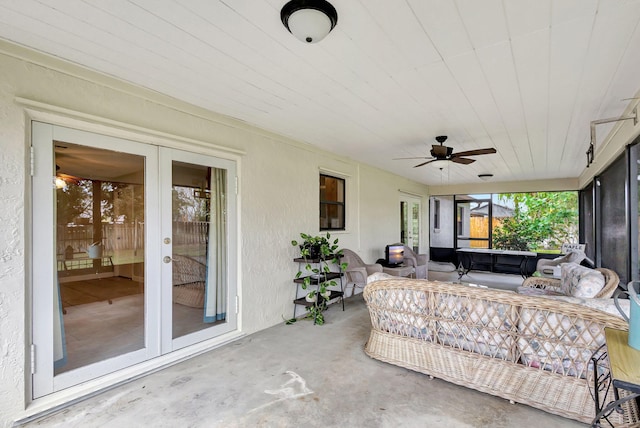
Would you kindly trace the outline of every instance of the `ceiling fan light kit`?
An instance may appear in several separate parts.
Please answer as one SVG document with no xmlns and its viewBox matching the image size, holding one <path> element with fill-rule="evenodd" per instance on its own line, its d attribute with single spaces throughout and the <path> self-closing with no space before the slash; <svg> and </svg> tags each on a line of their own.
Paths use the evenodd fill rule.
<svg viewBox="0 0 640 428">
<path fill-rule="evenodd" d="M 335 26 L 338 18 L 336 9 L 328 2 L 324 0 L 291 0 L 282 7 L 281 14 L 281 19 L 283 24 L 291 34 L 300 40 L 307 43 L 317 43 L 326 37 Z"/>
<path fill-rule="evenodd" d="M 447 136 L 437 136 L 436 140 L 440 145 L 433 145 L 430 152 L 431 157 L 398 158 L 395 160 L 404 159 L 427 159 L 426 161 L 414 166 L 414 168 L 420 167 L 424 165 L 431 164 L 440 169 L 447 167 L 450 162 L 467 165 L 476 161 L 467 157 L 489 154 L 496 154 L 496 148 L 488 148 L 472 150 L 454 153 L 452 147 L 442 145 L 447 140 Z"/>
<path fill-rule="evenodd" d="M 432 166 L 439 169 L 447 168 L 448 167 L 450 162 L 448 160 L 440 159 L 436 159 L 438 160 L 431 161 L 430 164 Z"/>
</svg>

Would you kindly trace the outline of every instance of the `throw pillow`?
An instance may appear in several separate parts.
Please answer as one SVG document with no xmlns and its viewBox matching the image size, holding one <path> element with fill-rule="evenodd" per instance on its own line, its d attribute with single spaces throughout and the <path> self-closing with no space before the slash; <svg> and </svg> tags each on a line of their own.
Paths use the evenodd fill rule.
<svg viewBox="0 0 640 428">
<path fill-rule="evenodd" d="M 590 298 L 594 297 L 601 291 L 605 284 L 604 274 L 596 270 L 584 267 L 576 263 L 565 263 L 561 265 L 561 289 L 563 294 L 567 296 Z"/>
</svg>

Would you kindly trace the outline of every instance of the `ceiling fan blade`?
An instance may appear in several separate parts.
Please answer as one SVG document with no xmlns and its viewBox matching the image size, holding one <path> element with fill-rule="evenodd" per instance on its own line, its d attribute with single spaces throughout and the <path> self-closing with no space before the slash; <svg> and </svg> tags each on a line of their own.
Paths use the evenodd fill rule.
<svg viewBox="0 0 640 428">
<path fill-rule="evenodd" d="M 57 173 L 57 176 L 63 180 L 68 183 L 72 183 L 76 185 L 82 180 L 80 177 L 75 176 L 63 173 Z"/>
<path fill-rule="evenodd" d="M 417 159 L 433 159 L 433 157 L 404 157 L 402 158 L 394 158 L 391 160 L 400 160 Z"/>
<path fill-rule="evenodd" d="M 420 167 L 435 161 L 436 160 L 438 159 L 432 159 L 427 161 L 414 166 L 414 168 Z"/>
<path fill-rule="evenodd" d="M 458 157 L 471 156 L 489 154 L 493 154 L 497 153 L 496 149 L 494 148 L 484 148 L 486 149 L 481 149 L 465 151 L 463 152 L 453 153 L 452 156 L 454 157 Z"/>
<path fill-rule="evenodd" d="M 472 163 L 475 162 L 475 159 L 462 158 L 460 157 L 454 156 L 449 160 L 455 163 L 467 165 Z"/>
</svg>

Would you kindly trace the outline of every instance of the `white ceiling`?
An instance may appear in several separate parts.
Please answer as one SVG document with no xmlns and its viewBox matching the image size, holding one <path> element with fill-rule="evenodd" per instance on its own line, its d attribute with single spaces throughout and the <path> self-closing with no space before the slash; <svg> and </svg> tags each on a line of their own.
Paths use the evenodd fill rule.
<svg viewBox="0 0 640 428">
<path fill-rule="evenodd" d="M 451 184 L 479 182 L 478 173 L 494 173 L 494 181 L 577 177 L 586 165 L 590 121 L 620 116 L 640 87 L 640 0 L 330 0 L 339 13 L 337 26 L 327 38 L 316 44 L 304 44 L 289 34 L 280 21 L 280 10 L 287 0 L 0 0 L 0 37 L 36 49 L 248 123 L 427 184 Z M 452 165 L 446 174 L 429 165 L 413 169 L 420 160 L 391 160 L 398 157 L 427 156 L 436 135 L 447 134 L 455 152 L 495 146 L 498 154 L 479 156 L 473 165 Z M 604 138 L 611 125 L 597 127 L 598 142 Z"/>
</svg>

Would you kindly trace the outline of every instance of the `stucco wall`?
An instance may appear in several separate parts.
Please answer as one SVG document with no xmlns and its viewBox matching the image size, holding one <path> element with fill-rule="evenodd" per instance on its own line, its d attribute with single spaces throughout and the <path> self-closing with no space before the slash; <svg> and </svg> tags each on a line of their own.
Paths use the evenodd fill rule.
<svg viewBox="0 0 640 428">
<path fill-rule="evenodd" d="M 25 331 L 25 270 L 24 266 L 25 256 L 25 229 L 24 225 L 25 211 L 24 191 L 25 187 L 25 153 L 23 121 L 23 114 L 11 102 L 13 87 L 5 78 L 4 67 L 0 67 L 0 404 L 0 426 L 7 426 L 11 417 L 23 404 L 24 389 Z"/>
<path fill-rule="evenodd" d="M 429 212 L 430 220 L 429 226 L 430 230 L 430 246 L 434 247 L 453 248 L 454 244 L 454 207 L 453 196 L 440 196 L 431 198 L 431 205 L 434 199 L 438 199 L 440 202 L 440 229 L 433 229 L 434 217 L 433 204 Z"/>
<path fill-rule="evenodd" d="M 366 261 L 375 261 L 386 244 L 399 238 L 398 188 L 426 196 L 428 189 L 424 186 L 349 160 L 171 99 L 0 41 L 0 202 L 0 404 L 0 426 L 9 426 L 13 420 L 24 415 L 29 376 L 25 373 L 26 349 L 30 332 L 29 235 L 28 122 L 24 107 L 14 101 L 16 96 L 135 126 L 195 140 L 241 150 L 246 153 L 240 160 L 240 182 L 241 324 L 244 332 L 249 334 L 280 322 L 292 313 L 293 277 L 297 270 L 291 259 L 297 255 L 290 243 L 301 232 L 318 233 L 318 174 L 321 169 L 344 174 L 348 183 L 348 231 L 333 234 L 340 239 L 340 245 L 358 251 Z M 423 198 L 424 216 L 428 211 Z"/>
</svg>

